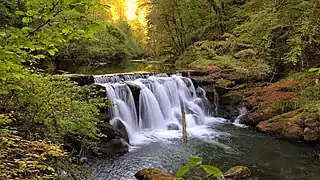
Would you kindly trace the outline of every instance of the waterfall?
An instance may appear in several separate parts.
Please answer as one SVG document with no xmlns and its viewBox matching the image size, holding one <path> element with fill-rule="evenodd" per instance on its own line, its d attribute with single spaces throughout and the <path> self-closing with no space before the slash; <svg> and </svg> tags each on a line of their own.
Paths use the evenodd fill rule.
<svg viewBox="0 0 320 180">
<path fill-rule="evenodd" d="M 95 83 L 104 87 L 105 87 L 107 97 L 113 105 L 109 110 L 111 118 L 110 124 L 113 125 L 120 122 L 126 127 L 130 142 L 135 139 L 138 134 L 148 131 L 160 132 L 167 131 L 172 124 L 179 129 L 181 129 L 181 117 L 180 102 L 183 102 L 185 106 L 187 125 L 188 128 L 205 124 L 205 119 L 208 117 L 213 115 L 213 106 L 206 97 L 205 91 L 199 86 L 196 90 L 191 79 L 182 76 L 178 74 L 169 76 L 165 74 L 155 75 L 153 74 L 149 75 L 135 75 L 95 76 Z M 130 85 L 139 88 L 139 97 L 134 97 Z"/>
<path fill-rule="evenodd" d="M 239 108 L 238 106 L 239 115 L 235 120 L 233 124 L 240 127 L 247 127 L 243 124 L 241 124 L 241 119 L 247 114 L 247 110 L 245 106 L 241 104 L 240 104 Z"/>
</svg>

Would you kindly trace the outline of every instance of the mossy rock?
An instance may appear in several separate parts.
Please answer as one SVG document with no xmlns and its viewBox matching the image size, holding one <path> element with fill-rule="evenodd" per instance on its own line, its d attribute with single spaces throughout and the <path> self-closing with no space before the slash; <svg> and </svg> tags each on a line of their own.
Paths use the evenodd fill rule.
<svg viewBox="0 0 320 180">
<path fill-rule="evenodd" d="M 294 111 L 287 113 L 276 116 L 268 120 L 260 122 L 257 126 L 258 130 L 259 130 L 266 133 L 278 135 L 279 136 L 286 139 L 300 140 L 303 136 L 303 131 L 302 127 L 297 124 L 293 123 L 290 119 L 296 116 L 301 113 L 298 111 Z"/>
<path fill-rule="evenodd" d="M 258 178 L 252 177 L 252 175 L 251 171 L 248 167 L 242 166 L 237 166 L 233 167 L 223 174 L 225 180 L 251 180 L 256 179 Z"/>
<path fill-rule="evenodd" d="M 312 129 L 308 127 L 304 129 L 304 134 L 303 136 L 305 141 L 312 142 L 318 140 L 319 140 L 319 134 L 320 136 L 319 132 L 316 132 L 318 131 Z"/>
<path fill-rule="evenodd" d="M 238 105 L 243 99 L 244 98 L 242 94 L 240 93 L 230 93 L 223 95 L 221 98 L 221 105 Z"/>
<path fill-rule="evenodd" d="M 309 117 L 307 118 L 306 118 L 305 122 L 305 126 L 310 128 L 313 129 L 317 129 L 320 125 L 320 123 L 318 119 L 310 117 Z"/>
<path fill-rule="evenodd" d="M 178 180 L 178 178 L 172 175 L 156 169 L 142 169 L 135 174 L 135 178 L 138 180 Z"/>
<path fill-rule="evenodd" d="M 217 80 L 216 81 L 216 85 L 223 87 L 230 88 L 234 87 L 236 84 L 234 82 L 227 79 L 219 79 Z"/>
<path fill-rule="evenodd" d="M 280 135 L 283 138 L 291 140 L 299 140 L 303 139 L 304 134 L 304 130 L 298 125 L 289 123 L 285 125 Z"/>
<path fill-rule="evenodd" d="M 240 51 L 235 54 L 234 55 L 233 57 L 237 59 L 247 59 L 255 57 L 257 53 L 255 50 L 251 49 L 246 49 L 241 51 Z"/>
</svg>

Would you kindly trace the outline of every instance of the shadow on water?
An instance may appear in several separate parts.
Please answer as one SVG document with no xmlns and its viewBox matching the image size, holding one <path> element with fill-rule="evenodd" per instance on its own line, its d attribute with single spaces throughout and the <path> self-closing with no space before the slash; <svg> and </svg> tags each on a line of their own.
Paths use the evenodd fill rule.
<svg viewBox="0 0 320 180">
<path fill-rule="evenodd" d="M 281 140 L 277 140 L 265 135 L 261 134 L 250 128 L 242 128 L 236 127 L 230 124 L 218 124 L 211 127 L 213 132 L 219 132 L 219 135 L 210 136 L 203 138 L 189 137 L 189 145 L 185 149 L 180 138 L 176 138 L 168 140 L 161 140 L 142 145 L 123 156 L 112 161 L 102 160 L 94 165 L 94 170 L 92 179 L 123 180 L 135 179 L 134 174 L 139 170 L 143 168 L 156 168 L 173 173 L 186 161 L 187 157 L 194 155 L 204 157 L 205 163 L 219 167 L 224 171 L 233 166 L 240 165 L 248 166 L 259 179 L 272 180 L 298 179 L 301 180 L 318 180 L 320 169 L 320 150 L 310 146 L 311 145 L 296 144 Z"/>
</svg>

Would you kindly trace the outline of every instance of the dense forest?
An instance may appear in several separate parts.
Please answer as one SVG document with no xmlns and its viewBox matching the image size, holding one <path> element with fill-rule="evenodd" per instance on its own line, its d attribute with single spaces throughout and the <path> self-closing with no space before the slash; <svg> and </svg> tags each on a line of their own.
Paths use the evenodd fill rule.
<svg viewBox="0 0 320 180">
<path fill-rule="evenodd" d="M 169 64 L 180 70 L 202 70 L 225 69 L 232 70 L 224 79 L 240 79 L 247 82 L 275 82 L 294 73 L 304 72 L 302 76 L 308 76 L 306 71 L 318 73 L 320 61 L 320 0 L 315 0 L 1 0 L 0 5 L 0 144 L 0 179 L 55 179 L 63 171 L 67 171 L 73 179 L 83 178 L 87 174 L 82 174 L 85 164 L 78 156 L 84 148 L 96 155 L 101 155 L 101 145 L 107 136 L 102 129 L 101 109 L 111 106 L 107 99 L 101 96 L 94 86 L 80 86 L 63 76 L 67 73 L 82 73 L 84 68 L 101 66 L 105 67 L 114 66 L 126 67 L 129 60 L 140 59 L 159 61 L 164 64 Z M 311 108 L 318 107 L 320 98 L 320 89 L 318 85 L 305 85 L 302 78 L 299 87 L 299 98 L 288 101 L 267 113 L 280 114 L 307 108 L 312 109 L 314 116 L 319 111 Z M 162 71 L 160 67 L 147 65 L 135 70 Z M 313 74 L 312 81 L 318 76 Z"/>
</svg>

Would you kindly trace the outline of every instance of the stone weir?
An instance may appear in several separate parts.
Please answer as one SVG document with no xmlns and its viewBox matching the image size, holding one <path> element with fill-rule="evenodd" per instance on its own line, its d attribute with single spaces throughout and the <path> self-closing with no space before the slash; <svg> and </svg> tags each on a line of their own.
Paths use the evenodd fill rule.
<svg viewBox="0 0 320 180">
<path fill-rule="evenodd" d="M 99 75 L 92 75 L 70 74 L 64 76 L 76 82 L 81 86 L 89 85 L 99 91 L 99 95 L 107 97 L 110 102 L 116 105 L 105 109 L 101 109 L 99 129 L 102 133 L 107 135 L 107 138 L 102 138 L 101 140 L 103 147 L 98 149 L 99 154 L 107 154 L 111 156 L 127 152 L 128 146 L 120 140 L 124 139 L 128 143 L 134 143 L 138 141 L 139 134 L 147 129 L 153 131 L 177 130 L 181 128 L 181 102 L 185 107 L 187 120 L 190 127 L 204 124 L 207 117 L 211 117 L 217 114 L 218 102 L 217 104 L 218 95 L 215 90 L 211 92 L 201 88 L 202 84 L 201 77 L 208 76 L 213 72 L 207 71 L 181 71 L 183 72 L 161 73 L 143 72 Z M 209 84 L 213 86 L 214 82 Z"/>
<path fill-rule="evenodd" d="M 175 74 L 179 74 L 184 77 L 191 77 L 206 76 L 210 74 L 212 72 L 208 71 L 195 71 L 191 70 L 193 71 L 180 71 L 168 73 L 164 73 L 146 72 L 123 73 L 114 74 L 96 75 L 75 74 L 68 74 L 64 75 L 65 77 L 70 79 L 76 82 L 81 86 L 94 84 L 95 82 L 95 78 L 106 79 L 110 79 L 110 82 L 118 82 L 130 80 L 134 80 L 140 78 L 147 78 L 151 76 L 160 75 L 165 75 L 170 76 Z M 198 82 L 196 80 L 192 78 L 193 82 L 195 86 L 198 86 Z"/>
</svg>

